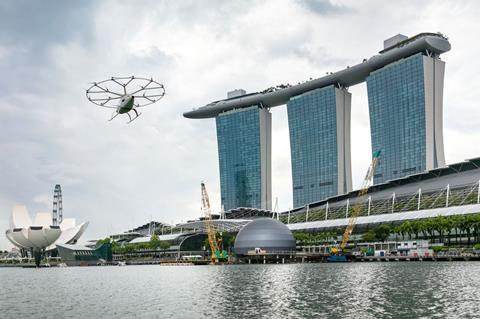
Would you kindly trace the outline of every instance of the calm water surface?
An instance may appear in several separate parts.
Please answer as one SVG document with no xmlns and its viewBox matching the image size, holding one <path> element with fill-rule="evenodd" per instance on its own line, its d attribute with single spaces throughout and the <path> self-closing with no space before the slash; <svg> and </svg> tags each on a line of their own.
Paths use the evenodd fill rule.
<svg viewBox="0 0 480 319">
<path fill-rule="evenodd" d="M 480 318 L 480 262 L 414 262 L 392 263 L 258 265 L 212 266 L 166 266 L 82 267 L 40 269 L 0 268 L 0 318 L 212 318 Z"/>
</svg>

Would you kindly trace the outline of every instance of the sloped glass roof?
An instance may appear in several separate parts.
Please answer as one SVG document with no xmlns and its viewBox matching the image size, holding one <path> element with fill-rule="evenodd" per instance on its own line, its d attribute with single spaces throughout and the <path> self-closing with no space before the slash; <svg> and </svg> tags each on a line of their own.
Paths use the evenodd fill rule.
<svg viewBox="0 0 480 319">
<path fill-rule="evenodd" d="M 414 220 L 440 216 L 445 216 L 460 215 L 480 213 L 480 204 L 475 204 L 471 205 L 440 208 L 397 213 L 368 216 L 358 217 L 356 222 L 356 226 L 393 222 L 401 222 L 409 220 Z M 290 230 L 316 230 L 340 227 L 346 227 L 349 220 L 347 217 L 342 219 L 338 219 L 290 224 L 287 225 Z"/>
</svg>

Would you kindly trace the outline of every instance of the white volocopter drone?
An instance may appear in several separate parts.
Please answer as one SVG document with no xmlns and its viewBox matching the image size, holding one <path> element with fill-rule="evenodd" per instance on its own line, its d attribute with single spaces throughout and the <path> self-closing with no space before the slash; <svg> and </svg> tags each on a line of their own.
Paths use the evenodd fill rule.
<svg viewBox="0 0 480 319">
<path fill-rule="evenodd" d="M 130 77 L 115 77 L 99 82 L 94 82 L 91 87 L 86 90 L 87 99 L 91 102 L 102 107 L 116 109 L 109 120 L 110 121 L 120 114 L 127 114 L 129 118 L 127 124 L 130 123 L 141 115 L 136 109 L 142 107 L 155 103 L 165 95 L 165 90 L 163 85 L 155 81 L 151 78 L 149 79 L 132 76 Z M 135 113 L 133 118 L 130 114 L 130 110 Z"/>
</svg>

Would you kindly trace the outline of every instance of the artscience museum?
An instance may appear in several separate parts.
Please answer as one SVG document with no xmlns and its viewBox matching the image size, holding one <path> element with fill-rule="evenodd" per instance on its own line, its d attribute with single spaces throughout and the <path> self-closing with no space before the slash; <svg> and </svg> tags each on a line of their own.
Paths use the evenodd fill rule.
<svg viewBox="0 0 480 319">
<path fill-rule="evenodd" d="M 58 225 L 54 225 L 51 213 L 45 213 L 41 212 L 36 214 L 35 218 L 32 220 L 25 206 L 18 205 L 13 208 L 10 220 L 10 227 L 6 232 L 6 236 L 11 243 L 26 253 L 30 253 L 35 259 L 37 266 L 40 262 L 41 256 L 44 252 L 56 249 L 56 244 L 75 244 L 87 228 L 89 222 L 84 222 L 76 226 L 75 218 L 67 218 L 62 220 Z"/>
</svg>

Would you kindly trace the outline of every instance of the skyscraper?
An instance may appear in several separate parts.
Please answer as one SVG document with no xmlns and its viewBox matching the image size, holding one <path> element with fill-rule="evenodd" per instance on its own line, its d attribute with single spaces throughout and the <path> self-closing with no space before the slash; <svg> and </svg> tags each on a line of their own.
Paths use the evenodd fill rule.
<svg viewBox="0 0 480 319">
<path fill-rule="evenodd" d="M 267 109 L 263 109 L 256 106 L 222 113 L 216 116 L 217 136 L 220 172 L 221 192 L 221 200 L 224 210 L 240 207 L 248 207 L 266 209 L 271 209 L 271 114 Z"/>
<path fill-rule="evenodd" d="M 424 32 L 411 37 L 398 34 L 384 41 L 384 47 L 379 53 L 357 64 L 321 77 L 293 85 L 281 84 L 261 91 L 248 93 L 242 90 L 230 92 L 227 99 L 217 100 L 184 113 L 185 117 L 195 119 L 216 118 L 219 151 L 222 201 L 226 209 L 242 206 L 270 208 L 270 167 L 271 117 L 267 109 L 287 104 L 288 120 L 290 133 L 294 207 L 298 207 L 351 190 L 350 114 L 351 96 L 345 88 L 367 81 L 372 143 L 372 151 L 382 151 L 374 182 L 379 183 L 445 165 L 442 128 L 444 63 L 439 56 L 452 48 L 444 34 Z"/>
<path fill-rule="evenodd" d="M 379 183 L 428 170 L 445 165 L 443 145 L 442 115 L 443 103 L 443 83 L 445 63 L 434 55 L 428 56 L 421 52 L 389 64 L 380 69 L 373 72 L 367 77 L 367 83 L 371 132 L 372 150 L 382 150 L 382 156 L 374 178 L 374 183 Z"/>
<path fill-rule="evenodd" d="M 351 190 L 350 135 L 350 122 L 351 94 L 345 89 L 331 85 L 326 87 L 317 89 L 291 98 L 287 104 L 288 120 L 290 136 L 294 207 L 299 207 L 312 202 L 321 200 L 327 197 L 345 193 Z"/>
</svg>

